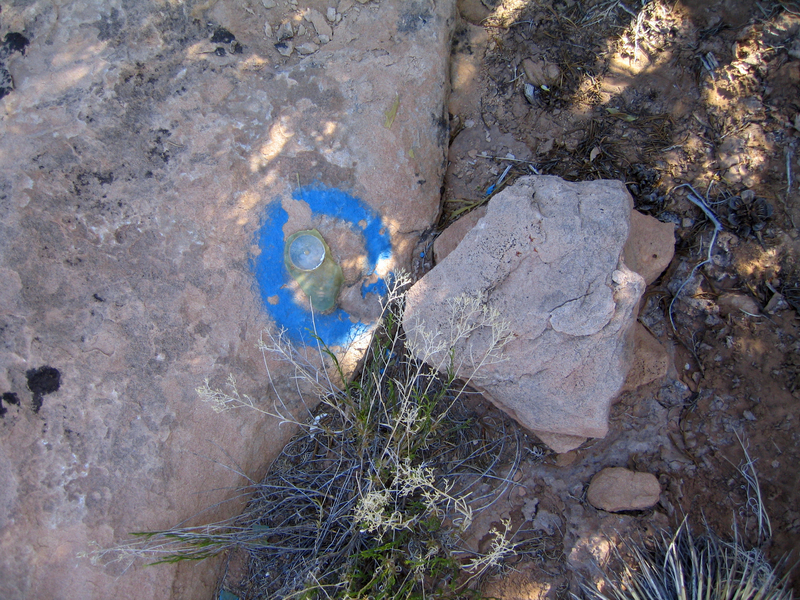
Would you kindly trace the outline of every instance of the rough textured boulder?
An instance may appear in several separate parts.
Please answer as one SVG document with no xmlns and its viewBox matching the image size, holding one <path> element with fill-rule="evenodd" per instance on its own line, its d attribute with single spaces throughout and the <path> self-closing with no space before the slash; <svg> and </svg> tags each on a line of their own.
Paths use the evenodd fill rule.
<svg viewBox="0 0 800 600">
<path fill-rule="evenodd" d="M 660 485 L 656 477 L 649 473 L 635 472 L 619 467 L 610 467 L 602 470 L 592 478 L 587 493 L 587 500 L 596 508 L 610 512 L 616 512 L 628 510 L 642 510 L 654 506 L 659 500 L 661 489 Z"/>
<path fill-rule="evenodd" d="M 569 183 L 553 176 L 524 177 L 492 199 L 485 217 L 468 233 L 459 246 L 410 290 L 403 325 L 413 341 L 426 332 L 446 332 L 450 329 L 451 299 L 464 295 L 475 298 L 509 321 L 512 338 L 504 350 L 506 360 L 485 366 L 473 382 L 497 405 L 531 430 L 580 437 L 603 437 L 607 431 L 608 406 L 622 386 L 629 367 L 632 331 L 637 303 L 644 290 L 643 278 L 627 268 L 621 258 L 628 235 L 632 200 L 620 181 Z M 479 327 L 466 342 L 457 346 L 455 355 L 461 376 L 470 376 L 471 360 L 485 343 L 485 332 Z"/>
<path fill-rule="evenodd" d="M 381 259 L 383 268 L 408 266 L 413 241 L 436 217 L 448 136 L 445 100 L 453 1 L 389 0 L 367 4 L 342 2 L 327 30 L 307 7 L 326 15 L 327 4 L 212 2 L 123 3 L 35 1 L 2 6 L 2 33 L 18 32 L 29 44 L 5 59 L 13 81 L 0 101 L 0 283 L 0 598 L 129 598 L 134 599 L 211 598 L 217 574 L 214 563 L 151 567 L 93 564 L 82 554 L 128 540 L 130 532 L 170 527 L 235 494 L 244 474 L 257 479 L 292 431 L 274 419 L 243 410 L 215 414 L 193 391 L 207 377 L 218 386 L 233 372 L 242 391 L 272 409 L 262 358 L 256 347 L 260 331 L 283 318 L 286 297 L 268 294 L 261 277 L 280 286 L 286 273 L 268 269 L 291 229 L 313 226 L 330 235 L 346 228 L 340 243 L 330 242 L 353 287 L 379 284 L 371 266 L 347 250 Z M 195 523 L 232 516 L 242 505 L 233 501 L 199 516 Z M 372 307 L 359 305 L 357 296 L 347 307 L 367 323 Z M 354 200 L 336 214 L 331 189 Z M 278 364 L 272 365 L 279 385 L 292 383 Z M 389 239 L 389 250 L 371 242 Z"/>
</svg>

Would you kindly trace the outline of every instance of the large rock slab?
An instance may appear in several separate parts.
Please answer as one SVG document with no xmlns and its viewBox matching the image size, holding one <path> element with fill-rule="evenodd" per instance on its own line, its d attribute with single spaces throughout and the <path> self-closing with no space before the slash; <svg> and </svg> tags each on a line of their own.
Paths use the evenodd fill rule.
<svg viewBox="0 0 800 600">
<path fill-rule="evenodd" d="M 0 392 L 0 598 L 129 598 L 134 599 L 211 598 L 217 575 L 214 563 L 145 567 L 121 562 L 92 564 L 86 554 L 128 540 L 130 532 L 167 528 L 234 496 L 245 475 L 256 479 L 293 431 L 273 418 L 242 410 L 215 414 L 193 391 L 208 376 L 217 385 L 233 372 L 241 389 L 267 410 L 273 408 L 262 357 L 256 346 L 262 328 L 303 328 L 303 299 L 270 293 L 290 281 L 284 269 L 274 267 L 275 251 L 294 230 L 315 226 L 326 236 L 344 270 L 350 295 L 339 307 L 358 332 L 374 318 L 374 304 L 367 301 L 387 269 L 407 266 L 416 236 L 436 219 L 448 137 L 445 101 L 453 1 L 384 0 L 367 4 L 344 2 L 322 35 L 306 9 L 328 14 L 323 2 L 279 3 L 254 2 L 164 3 L 34 1 L 2 6 L 2 33 L 20 33 L 30 44 L 6 56 L 5 66 L 14 82 L 0 102 Z M 270 367 L 289 409 L 299 406 L 287 368 L 276 362 Z M 227 518 L 241 509 L 240 501 L 220 504 L 193 522 Z M 276 32 L 281 23 L 292 23 L 293 38 L 278 41 Z M 305 58 L 286 52 L 289 42 L 312 53 Z M 282 310 L 294 301 L 301 310 Z"/>
<path fill-rule="evenodd" d="M 549 176 L 523 178 L 493 198 L 483 219 L 465 236 L 461 244 L 409 291 L 403 324 L 412 342 L 427 332 L 439 332 L 446 338 L 451 327 L 452 299 L 464 295 L 478 299 L 509 322 L 512 339 L 504 349 L 505 360 L 484 366 L 473 381 L 493 402 L 531 430 L 577 437 L 603 437 L 607 431 L 608 408 L 623 384 L 629 365 L 636 306 L 645 288 L 643 278 L 626 267 L 621 257 L 628 236 L 632 201 L 623 184 L 613 181 L 571 183 Z M 455 360 L 461 377 L 471 376 L 472 356 L 478 355 L 486 334 L 480 327 L 455 349 Z"/>
</svg>

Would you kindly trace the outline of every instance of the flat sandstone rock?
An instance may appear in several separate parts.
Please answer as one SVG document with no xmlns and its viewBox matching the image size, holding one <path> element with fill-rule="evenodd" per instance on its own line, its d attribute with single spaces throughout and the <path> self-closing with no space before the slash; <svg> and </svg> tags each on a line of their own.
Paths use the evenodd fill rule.
<svg viewBox="0 0 800 600">
<path fill-rule="evenodd" d="M 602 470 L 592 478 L 587 493 L 587 500 L 596 508 L 610 512 L 616 512 L 628 510 L 643 510 L 654 506 L 659 500 L 661 488 L 657 478 L 649 473 L 635 472 L 619 467 L 610 467 Z"/>
<path fill-rule="evenodd" d="M 207 376 L 220 389 L 230 373 L 262 409 L 273 410 L 273 400 L 257 343 L 262 329 L 274 330 L 295 300 L 284 294 L 283 244 L 292 232 L 314 226 L 325 235 L 348 280 L 346 318 L 335 323 L 368 325 L 375 311 L 360 292 L 380 289 L 372 267 L 409 268 L 412 245 L 437 217 L 448 138 L 446 87 L 455 0 L 392 0 L 352 5 L 337 23 L 307 22 L 301 37 L 302 6 L 227 0 L 205 3 L 36 0 L 2 6 L 2 30 L 22 33 L 30 44 L 4 60 L 14 85 L 0 101 L 0 375 L 0 596 L 3 600 L 115 598 L 157 600 L 213 597 L 220 561 L 152 567 L 90 561 L 92 551 L 128 541 L 132 532 L 170 528 L 209 507 L 193 524 L 234 516 L 243 506 L 236 487 L 260 476 L 294 431 L 275 419 L 244 408 L 217 414 L 194 392 Z M 296 25 L 292 44 L 320 47 L 307 58 L 282 56 L 272 27 L 290 21 Z M 288 368 L 273 360 L 272 374 L 291 410 L 300 406 Z M 314 36 L 314 25 L 333 37 Z M 323 14 L 327 5 L 312 3 Z"/>
<path fill-rule="evenodd" d="M 490 400 L 530 430 L 576 437 L 602 437 L 607 433 L 609 404 L 620 390 L 629 367 L 635 311 L 645 286 L 643 278 L 626 267 L 621 257 L 628 236 L 632 200 L 622 183 L 615 181 L 570 183 L 550 175 L 523 178 L 491 199 L 487 213 L 464 238 L 461 244 L 409 291 L 403 324 L 411 342 L 421 348 L 424 338 L 437 332 L 444 340 L 452 329 L 453 300 L 465 297 L 476 299 L 481 305 L 497 312 L 510 326 L 511 340 L 505 347 L 502 361 L 483 365 L 472 381 Z M 469 377 L 486 349 L 488 329 L 479 327 L 456 345 L 454 357 L 459 376 Z"/>
</svg>

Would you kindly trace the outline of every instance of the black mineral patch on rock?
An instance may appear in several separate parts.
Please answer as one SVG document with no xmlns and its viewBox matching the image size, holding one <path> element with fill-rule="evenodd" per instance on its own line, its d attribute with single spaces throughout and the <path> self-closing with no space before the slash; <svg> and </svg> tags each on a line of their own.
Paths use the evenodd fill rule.
<svg viewBox="0 0 800 600">
<path fill-rule="evenodd" d="M 61 374 L 57 369 L 49 366 L 43 366 L 36 369 L 31 369 L 26 372 L 27 383 L 29 389 L 33 395 L 33 408 L 34 412 L 38 413 L 42 405 L 43 397 L 58 390 L 61 382 Z"/>
</svg>

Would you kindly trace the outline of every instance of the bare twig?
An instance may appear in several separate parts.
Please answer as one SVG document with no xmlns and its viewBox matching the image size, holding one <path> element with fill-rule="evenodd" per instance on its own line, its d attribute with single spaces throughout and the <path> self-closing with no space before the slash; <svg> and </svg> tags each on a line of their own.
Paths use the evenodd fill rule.
<svg viewBox="0 0 800 600">
<path fill-rule="evenodd" d="M 690 201 L 703 211 L 706 216 L 714 225 L 714 231 L 707 252 L 706 259 L 700 262 L 694 266 L 688 276 L 675 293 L 668 309 L 668 315 L 673 331 L 677 332 L 673 317 L 673 309 L 675 301 L 679 298 L 681 293 L 686 285 L 692 280 L 698 269 L 711 262 L 716 241 L 719 233 L 723 228 L 720 221 L 712 211 L 708 207 L 707 201 L 702 198 L 690 184 L 682 184 L 674 189 L 679 189 L 685 187 L 692 192 L 686 196 Z"/>
</svg>

